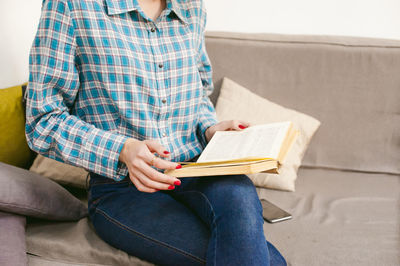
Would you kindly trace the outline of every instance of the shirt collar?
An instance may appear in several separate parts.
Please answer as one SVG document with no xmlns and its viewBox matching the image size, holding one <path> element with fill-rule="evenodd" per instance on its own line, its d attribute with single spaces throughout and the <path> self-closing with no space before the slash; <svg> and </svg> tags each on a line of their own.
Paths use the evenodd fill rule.
<svg viewBox="0 0 400 266">
<path fill-rule="evenodd" d="M 137 8 L 138 4 L 136 0 L 105 0 L 107 8 L 107 14 L 109 15 L 113 15 L 125 13 L 130 11 L 137 10 Z"/>
<path fill-rule="evenodd" d="M 138 3 L 137 0 L 105 0 L 107 8 L 107 14 L 109 15 L 113 15 L 125 13 L 131 11 L 138 10 L 136 9 L 140 8 Z M 180 20 L 186 24 L 187 23 L 187 19 L 185 15 L 184 11 L 181 7 L 179 1 L 175 0 L 166 0 L 166 9 L 168 9 L 174 12 Z"/>
</svg>

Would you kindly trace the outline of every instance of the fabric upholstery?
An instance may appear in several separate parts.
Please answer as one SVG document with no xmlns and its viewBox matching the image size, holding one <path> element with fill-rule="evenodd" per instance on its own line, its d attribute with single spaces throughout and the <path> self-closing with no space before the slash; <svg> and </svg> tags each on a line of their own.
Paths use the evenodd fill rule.
<svg viewBox="0 0 400 266">
<path fill-rule="evenodd" d="M 65 163 L 38 154 L 29 170 L 36 173 L 53 180 L 58 183 L 73 186 L 82 188 L 86 188 L 86 178 L 88 178 L 87 181 L 89 183 L 90 177 L 85 169 L 78 167 Z"/>
<path fill-rule="evenodd" d="M 400 265 L 399 249 L 400 245 L 400 175 L 355 172 L 339 170 L 306 168 L 302 166 L 299 170 L 295 193 L 290 193 L 257 188 L 260 198 L 266 199 L 292 214 L 293 219 L 283 222 L 274 224 L 264 223 L 264 232 L 266 236 L 283 254 L 289 265 L 306 265 L 310 266 L 329 265 L 350 265 L 354 266 L 379 265 Z"/>
<path fill-rule="evenodd" d="M 293 219 L 275 224 L 264 223 L 264 231 L 266 238 L 274 244 L 282 253 L 287 260 L 289 265 L 306 265 L 310 266 L 329 265 L 399 265 L 398 248 L 400 244 L 400 211 L 398 207 L 400 203 L 400 175 L 374 174 L 338 170 L 316 169 L 300 166 L 298 173 L 296 192 L 285 192 L 261 188 L 256 188 L 260 198 L 266 199 L 292 214 Z M 30 253 L 55 260 L 85 263 L 96 263 L 110 265 L 153 265 L 113 248 L 97 237 L 89 219 L 85 218 L 77 222 L 63 222 L 27 223 L 27 249 Z"/>
<path fill-rule="evenodd" d="M 368 38 L 266 34 L 244 34 L 209 32 L 206 39 L 207 50 L 213 67 L 213 78 L 216 85 L 211 98 L 215 104 L 223 76 L 233 78 L 238 83 L 259 95 L 283 106 L 287 106 L 316 118 L 322 123 L 303 159 L 303 165 L 400 174 L 400 74 L 400 41 Z"/>
<path fill-rule="evenodd" d="M 21 86 L 22 85 L 4 89 L 0 89 L 0 161 L 26 169 L 31 165 L 35 154 L 34 152 L 30 150 L 25 137 L 25 112 L 22 100 L 22 90 Z"/>
<path fill-rule="evenodd" d="M 28 265 L 31 266 L 71 266 L 71 263 L 67 261 L 64 262 L 62 261 L 52 259 L 44 258 L 34 255 L 29 254 L 27 255 L 28 259 Z M 104 264 L 92 264 L 75 262 L 74 261 L 73 266 L 104 266 Z"/>
<path fill-rule="evenodd" d="M 21 266 L 29 265 L 27 263 L 26 248 L 25 235 L 26 217 L 10 213 L 2 212 L 0 210 L 0 265 Z"/>
<path fill-rule="evenodd" d="M 291 147 L 281 165 L 279 175 L 275 174 L 261 173 L 248 175 L 256 186 L 291 191 L 295 191 L 295 181 L 297 177 L 297 171 L 305 152 L 312 137 L 320 125 L 320 122 L 314 118 L 304 114 L 277 104 L 257 95 L 226 77 L 224 77 L 216 107 L 217 116 L 220 121 L 226 120 L 237 119 L 247 121 L 254 125 L 261 124 L 288 121 L 292 121 L 295 129 L 299 130 L 300 133 L 296 140 Z"/>
<path fill-rule="evenodd" d="M 149 266 L 153 264 L 139 259 L 109 245 L 98 237 L 88 217 L 86 217 L 76 222 L 47 222 L 29 223 L 27 229 L 27 248 L 28 252 L 37 255 L 46 259 L 51 259 L 57 261 L 68 262 L 78 262 L 85 265 L 89 264 L 116 265 L 120 266 L 137 265 Z"/>
<path fill-rule="evenodd" d="M 80 200 L 76 198 L 60 185 L 50 180 L 30 171 L 0 162 L 0 211 L 8 212 L 28 216 L 46 219 L 74 221 L 79 219 L 87 215 L 87 206 L 83 204 Z"/>
</svg>

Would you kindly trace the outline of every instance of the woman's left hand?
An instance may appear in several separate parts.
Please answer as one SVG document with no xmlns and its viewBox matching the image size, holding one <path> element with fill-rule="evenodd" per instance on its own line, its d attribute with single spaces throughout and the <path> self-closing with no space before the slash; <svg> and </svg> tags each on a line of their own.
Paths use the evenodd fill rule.
<svg viewBox="0 0 400 266">
<path fill-rule="evenodd" d="M 240 131 L 252 125 L 248 122 L 241 120 L 226 120 L 218 123 L 212 126 L 211 126 L 206 130 L 205 135 L 207 142 L 208 143 L 211 139 L 217 130 L 218 131 L 223 131 L 236 130 Z"/>
</svg>

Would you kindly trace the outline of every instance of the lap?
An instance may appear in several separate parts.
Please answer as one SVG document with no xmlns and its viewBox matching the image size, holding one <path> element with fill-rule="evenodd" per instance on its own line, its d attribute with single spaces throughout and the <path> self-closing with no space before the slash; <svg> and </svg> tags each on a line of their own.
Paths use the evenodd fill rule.
<svg viewBox="0 0 400 266">
<path fill-rule="evenodd" d="M 256 197 L 246 197 L 242 193 L 256 193 L 254 186 L 246 175 L 237 175 L 233 176 L 227 176 L 192 178 L 182 178 L 181 186 L 177 186 L 174 190 L 151 193 L 139 192 L 127 177 L 124 182 L 114 182 L 110 179 L 90 186 L 89 211 L 90 217 L 95 228 L 100 237 L 110 244 L 133 255 L 160 265 L 167 265 L 168 260 L 173 265 L 198 265 L 205 264 L 205 260 L 210 237 L 210 224 L 213 212 L 220 209 L 226 209 L 228 205 L 235 207 L 235 200 L 243 202 L 247 201 L 256 208 L 262 207 L 253 199 Z"/>
<path fill-rule="evenodd" d="M 165 193 L 147 193 L 138 191 L 130 182 L 123 184 L 106 183 L 90 187 L 89 214 L 94 227 L 96 231 L 102 239 L 111 245 L 139 258 L 161 265 L 168 265 L 168 261 L 173 265 L 204 265 L 210 233 L 208 228 L 197 215 L 186 206 Z"/>
<path fill-rule="evenodd" d="M 237 214 L 235 221 L 246 218 L 246 213 L 252 217 L 255 212 L 262 212 L 262 206 L 260 202 L 254 185 L 247 175 L 226 175 L 224 176 L 210 176 L 204 177 L 182 178 L 182 183 L 173 190 L 165 192 L 184 204 L 189 207 L 200 216 L 207 225 L 212 225 L 212 216 L 224 213 L 229 213 L 233 215 Z M 234 225 L 234 221 L 230 224 Z M 206 209 L 204 206 L 208 206 Z M 227 217 L 228 219 L 233 217 Z"/>
</svg>

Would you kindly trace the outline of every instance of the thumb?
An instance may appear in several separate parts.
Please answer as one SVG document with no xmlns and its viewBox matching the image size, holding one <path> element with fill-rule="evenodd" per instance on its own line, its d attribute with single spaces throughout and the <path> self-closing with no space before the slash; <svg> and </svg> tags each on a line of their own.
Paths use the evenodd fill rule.
<svg viewBox="0 0 400 266">
<path fill-rule="evenodd" d="M 150 152 L 154 153 L 155 152 L 161 156 L 166 157 L 170 156 L 170 152 L 165 149 L 165 147 L 160 144 L 159 141 L 155 140 L 146 140 L 144 141 L 150 151 Z"/>
</svg>

